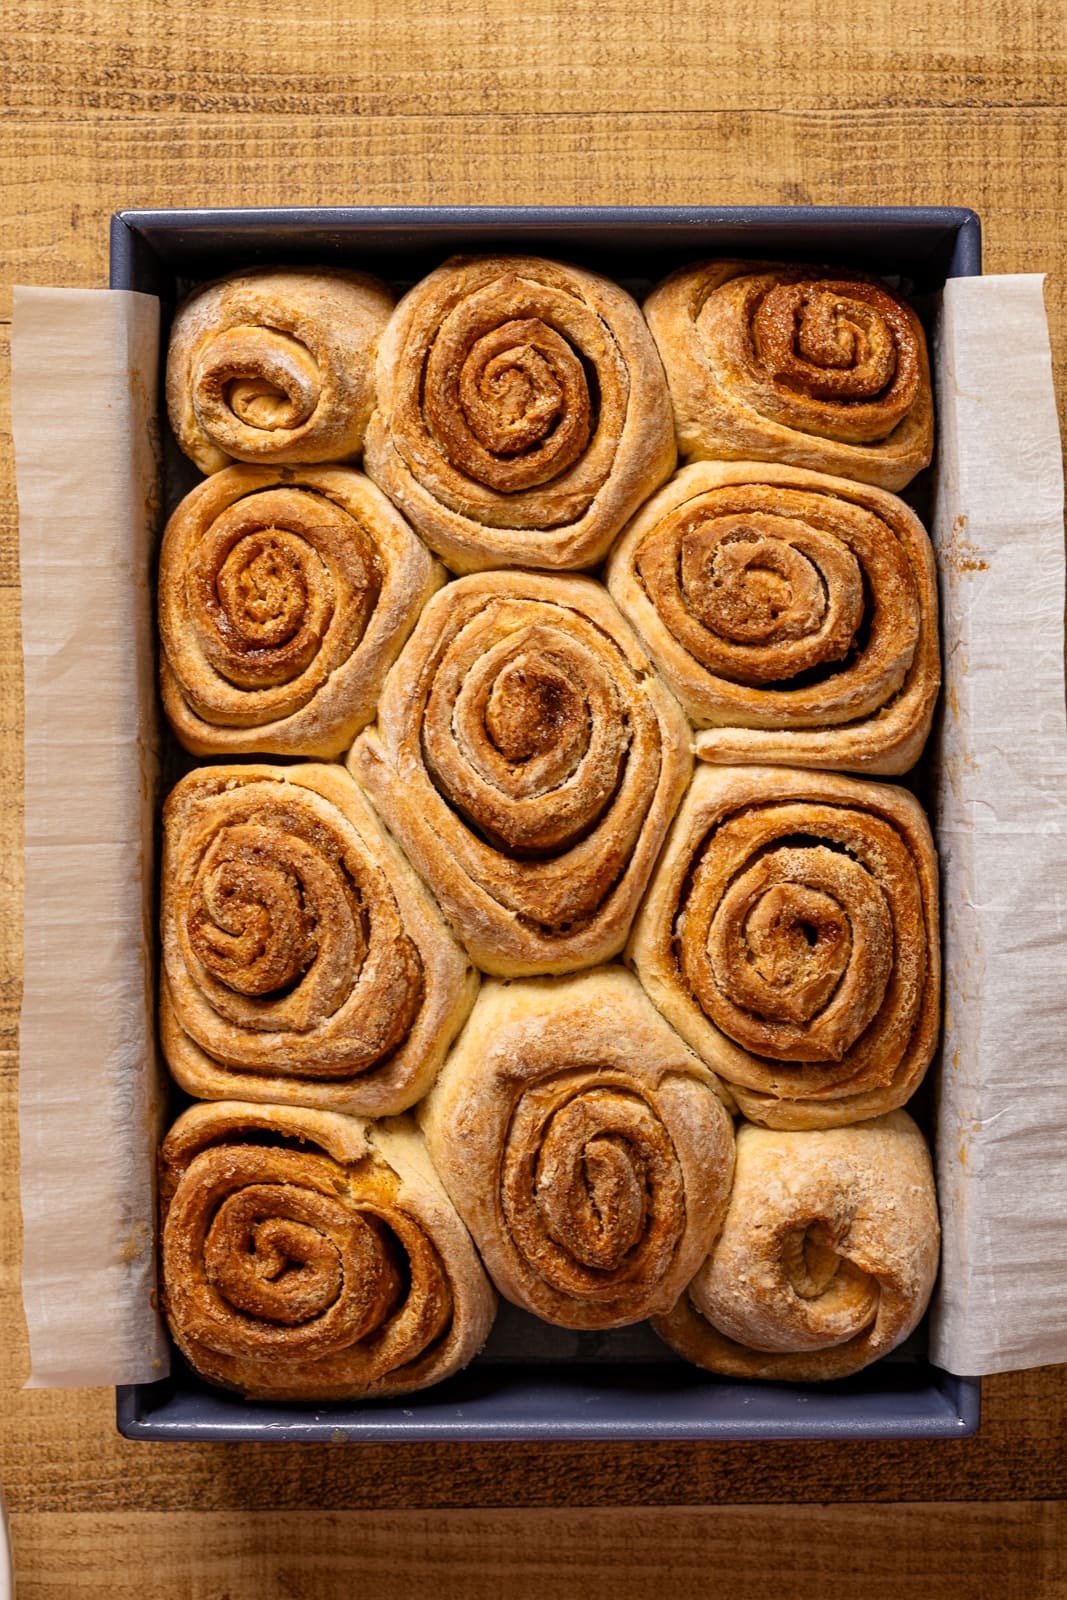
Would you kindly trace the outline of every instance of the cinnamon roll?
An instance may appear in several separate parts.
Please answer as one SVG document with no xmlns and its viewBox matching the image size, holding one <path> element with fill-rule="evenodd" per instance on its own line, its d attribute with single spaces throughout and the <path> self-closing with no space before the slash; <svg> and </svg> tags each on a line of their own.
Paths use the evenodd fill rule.
<svg viewBox="0 0 1067 1600">
<path fill-rule="evenodd" d="M 636 516 L 611 553 L 606 578 L 609 589 L 698 729 L 696 754 L 719 763 L 775 762 L 888 774 L 904 773 L 919 757 L 930 728 L 940 681 L 936 576 L 930 542 L 918 518 L 899 498 L 875 489 L 791 467 L 701 462 L 681 470 Z"/>
<path fill-rule="evenodd" d="M 176 1121 L 161 1149 L 162 1302 L 175 1341 L 191 1366 L 209 1381 L 258 1399 L 327 1401 L 389 1396 L 426 1388 L 462 1368 L 482 1347 L 494 1317 L 495 1300 L 468 1235 L 433 1171 L 420 1137 L 407 1118 L 378 1123 L 310 1110 L 230 1102 L 195 1106 Z"/>
<path fill-rule="evenodd" d="M 900 490 L 932 459 L 933 404 L 925 335 L 916 313 L 901 296 L 874 279 L 855 272 L 734 260 L 717 260 L 683 267 L 661 283 L 643 307 L 668 375 L 680 450 L 684 457 L 780 462 L 855 479 L 891 490 Z"/>
<path fill-rule="evenodd" d="M 709 1249 L 719 1227 L 730 1186 L 734 1134 L 714 1078 L 655 1012 L 631 975 L 611 966 L 573 978 L 488 983 L 419 1116 L 435 1166 L 473 1236 L 492 1279 L 506 1297 L 552 1323 L 573 1328 L 615 1328 L 672 1306 Z"/>
<path fill-rule="evenodd" d="M 621 288 L 597 274 L 529 256 L 455 257 L 420 282 L 401 301 L 382 340 L 377 372 L 378 406 L 367 431 L 365 467 L 453 571 L 463 573 L 504 566 L 578 570 L 596 565 L 634 509 L 671 473 L 676 457 L 670 402 L 660 361 L 639 309 Z"/>
<path fill-rule="evenodd" d="M 747 1118 L 777 1128 L 829 1127 L 870 1118 L 903 1104 L 921 1081 L 934 1052 L 939 1026 L 940 965 L 937 862 L 927 820 L 917 801 L 903 789 L 828 774 L 776 768 L 701 767 L 693 779 L 634 927 L 628 954 L 650 998 L 701 1057 L 721 1076 Z"/>
<path fill-rule="evenodd" d="M 161 550 L 158 600 L 163 704 L 179 742 L 196 755 L 277 754 L 334 757 L 347 750 L 359 729 L 372 719 L 381 684 L 427 599 L 444 582 L 444 571 L 380 491 L 360 473 L 345 467 L 231 467 L 211 476 L 184 498 L 167 525 Z"/>
<path fill-rule="evenodd" d="M 362 733 L 348 758 L 351 769 L 442 905 L 473 959 L 485 971 L 505 976 L 567 971 L 598 964 L 619 952 L 692 765 L 688 724 L 604 590 L 589 579 L 494 572 L 457 580 L 432 599 L 385 684 L 376 726 Z"/>
<path fill-rule="evenodd" d="M 171 425 L 179 446 L 206 475 L 236 461 L 270 464 L 336 461 L 358 456 L 374 402 L 374 365 L 379 339 L 394 306 L 386 286 L 369 275 L 343 269 L 259 267 L 201 286 L 179 307 L 172 326 L 166 369 L 166 399 Z"/>
<path fill-rule="evenodd" d="M 916 1327 L 929 1301 L 938 1265 L 939 1228 L 931 1161 L 922 1135 L 905 1112 L 896 1111 L 860 1125 L 829 1130 L 780 1132 L 743 1125 L 738 1129 L 734 1183 L 721 1233 L 709 1256 L 673 1310 L 653 1320 L 657 1332 L 682 1356 L 705 1369 L 733 1377 L 806 1382 L 846 1377 L 896 1348 Z"/>
<path fill-rule="evenodd" d="M 474 1001 L 478 979 L 434 904 L 343 768 L 308 763 L 285 768 L 256 765 L 199 768 L 176 785 L 165 806 L 162 875 L 161 1038 L 169 1068 L 183 1088 L 199 1098 L 251 1100 L 381 1116 L 409 1107 L 423 1095 Z"/>
</svg>

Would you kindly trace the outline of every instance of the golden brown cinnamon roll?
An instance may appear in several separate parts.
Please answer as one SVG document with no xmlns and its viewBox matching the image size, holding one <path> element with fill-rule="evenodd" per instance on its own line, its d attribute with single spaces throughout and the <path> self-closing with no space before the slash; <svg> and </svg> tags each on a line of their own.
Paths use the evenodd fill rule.
<svg viewBox="0 0 1067 1600">
<path fill-rule="evenodd" d="M 248 270 L 200 287 L 179 307 L 171 331 L 166 374 L 166 398 L 171 425 L 179 445 L 203 473 L 214 473 L 234 460 L 265 464 L 336 461 L 358 456 L 374 401 L 374 366 L 379 338 L 394 305 L 386 285 L 363 273 L 331 268 L 302 269 L 261 267 Z"/>
<path fill-rule="evenodd" d="M 605 577 L 611 592 L 698 729 L 697 755 L 721 763 L 773 762 L 892 774 L 908 771 L 920 754 L 929 730 L 940 682 L 936 577 L 930 542 L 918 518 L 901 500 L 880 490 L 790 467 L 701 462 L 681 470 L 636 516 L 612 551 Z"/>
<path fill-rule="evenodd" d="M 435 1166 L 470 1230 L 492 1278 L 505 1296 L 551 1323 L 576 1329 L 624 1326 L 673 1305 L 718 1231 L 730 1184 L 733 1159 L 732 1122 L 716 1092 L 716 1080 L 656 1013 L 630 974 L 610 966 L 575 978 L 487 984 L 419 1116 Z"/>
<path fill-rule="evenodd" d="M 432 599 L 385 684 L 376 727 L 362 733 L 349 758 L 350 767 L 440 902 L 472 957 L 483 970 L 505 976 L 574 970 L 602 962 L 619 952 L 691 767 L 689 726 L 602 587 L 588 579 L 494 572 L 457 580 Z"/>
<path fill-rule="evenodd" d="M 431 1167 L 421 1138 L 407 1118 L 377 1123 L 323 1112 L 230 1102 L 194 1107 L 177 1120 L 161 1148 L 162 1299 L 172 1333 L 185 1358 L 204 1378 L 253 1398 L 326 1401 L 400 1394 L 432 1385 L 463 1367 L 482 1347 L 492 1322 L 495 1300 L 467 1233 Z"/>
<path fill-rule="evenodd" d="M 471 572 L 505 565 L 570 570 L 594 566 L 640 502 L 670 474 L 676 459 L 670 404 L 661 364 L 637 304 L 619 287 L 597 274 L 531 256 L 454 257 L 415 286 L 401 301 L 382 340 L 378 366 L 378 407 L 366 434 L 366 468 L 454 572 Z"/>
<path fill-rule="evenodd" d="M 199 756 L 263 753 L 337 757 L 371 718 L 384 677 L 428 598 L 444 581 L 443 570 L 381 492 L 359 472 L 343 467 L 234 467 L 213 475 L 184 498 L 167 525 L 161 550 L 158 601 L 163 705 L 183 746 Z"/>
<path fill-rule="evenodd" d="M 929 1301 L 938 1264 L 939 1228 L 931 1164 L 923 1138 L 907 1113 L 897 1111 L 859 1125 L 819 1131 L 779 1132 L 743 1125 L 738 1129 L 735 1178 L 722 1231 L 710 1255 L 672 1311 L 653 1320 L 657 1331 L 678 1353 L 703 1368 L 734 1377 L 806 1382 L 846 1377 L 896 1348 L 916 1327 Z"/>
<path fill-rule="evenodd" d="M 747 1118 L 779 1128 L 829 1127 L 873 1117 L 903 1104 L 921 1081 L 932 1056 L 938 1035 L 940 970 L 937 863 L 928 823 L 917 801 L 903 789 L 828 774 L 785 769 L 703 767 L 696 771 L 633 929 L 628 954 L 648 994 L 674 1027 L 724 1080 Z"/>
<path fill-rule="evenodd" d="M 406 1109 L 423 1095 L 473 1002 L 478 979 L 430 897 L 384 832 L 351 778 L 339 767 L 308 763 L 285 768 L 256 765 L 199 768 L 176 786 L 165 805 L 162 877 L 161 1036 L 168 1065 L 183 1088 L 200 1098 L 252 1100 L 379 1115 Z"/>
<path fill-rule="evenodd" d="M 921 322 L 907 302 L 879 281 L 848 271 L 721 259 L 683 267 L 662 282 L 643 307 L 668 374 L 680 450 L 684 457 L 779 462 L 840 475 L 891 490 L 901 489 L 932 459 L 933 411 L 928 355 Z"/>
</svg>

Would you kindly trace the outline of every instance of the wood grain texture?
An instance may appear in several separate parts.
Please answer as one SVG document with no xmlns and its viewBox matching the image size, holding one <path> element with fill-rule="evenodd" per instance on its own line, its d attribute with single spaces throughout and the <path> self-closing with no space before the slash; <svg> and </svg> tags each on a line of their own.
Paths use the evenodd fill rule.
<svg viewBox="0 0 1067 1600">
<path fill-rule="evenodd" d="M 660 1600 L 667 1583 L 675 1600 L 702 1600 L 728 1581 L 729 1600 L 758 1600 L 832 1594 L 835 1600 L 927 1600 L 942 1593 L 956 1600 L 985 1600 L 994 1593 L 1016 1600 L 1054 1600 L 1064 1594 L 1063 1544 L 1067 1533 L 1067 1508 L 1062 1503 L 953 1507 L 957 1544 L 950 1553 L 941 1536 L 943 1513 L 935 1506 L 783 1508 L 776 1514 L 772 1539 L 765 1509 L 748 1505 L 707 1510 L 551 1512 L 305 1513 L 298 1516 L 189 1514 L 15 1516 L 12 1529 L 21 1600 L 73 1600 L 107 1593 L 115 1600 L 313 1600 L 341 1600 L 364 1592 L 379 1600 L 404 1600 L 431 1590 L 437 1600 L 539 1600 L 546 1592 L 579 1600 Z"/>
<path fill-rule="evenodd" d="M 9 115 L 58 113 L 71 118 L 154 113 L 319 116 L 462 114 L 610 113 L 777 108 L 810 110 L 881 106 L 950 107 L 1062 103 L 1067 82 L 1067 41 L 1057 0 L 979 7 L 957 0 L 933 8 L 923 0 L 836 7 L 831 0 L 798 0 L 788 7 L 740 8 L 729 1 L 695 6 L 685 0 L 546 0 L 529 8 L 507 0 L 444 0 L 429 13 L 420 0 L 319 0 L 313 11 L 295 0 L 264 7 L 261 0 L 231 0 L 224 9 L 179 2 L 164 15 L 157 0 L 134 0 L 128 5 L 55 4 L 52 0 L 17 0 L 6 8 Z"/>
<path fill-rule="evenodd" d="M 442 0 L 430 17 L 420 0 L 231 0 L 225 8 L 149 0 L 12 0 L 5 8 L 5 88 L 0 125 L 0 324 L 9 320 L 12 282 L 101 286 L 107 281 L 107 215 L 124 206 L 483 202 L 970 204 L 983 215 L 986 271 L 1051 271 L 1046 290 L 1061 405 L 1067 393 L 1067 276 L 1061 272 L 1067 204 L 1067 38 L 1062 0 L 945 0 L 871 0 L 858 8 L 811 0 L 760 12 L 740 1 L 552 0 Z M 835 1600 L 1066 1596 L 1067 1368 L 987 1379 L 981 1435 L 954 1443 L 696 1445 L 142 1446 L 116 1436 L 111 1393 L 21 1391 L 29 1363 L 19 1297 L 15 1048 L 20 977 L 21 693 L 17 536 L 7 390 L 7 328 L 0 325 L 0 1479 L 12 1505 L 21 1597 L 329 1597 L 366 1589 L 385 1600 L 433 1586 L 440 1599 L 565 1594 L 706 1595 L 716 1570 L 729 1570 L 731 1596 L 834 1594 Z"/>
</svg>

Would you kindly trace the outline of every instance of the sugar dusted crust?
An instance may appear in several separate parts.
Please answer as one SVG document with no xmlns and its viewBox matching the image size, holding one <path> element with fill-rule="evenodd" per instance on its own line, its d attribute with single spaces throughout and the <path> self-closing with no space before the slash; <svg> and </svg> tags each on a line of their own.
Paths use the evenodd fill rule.
<svg viewBox="0 0 1067 1600">
<path fill-rule="evenodd" d="M 910 1116 L 899 1110 L 860 1125 L 829 1130 L 783 1132 L 747 1126 L 738 1129 L 736 1176 L 722 1231 L 708 1259 L 671 1312 L 653 1320 L 657 1331 L 682 1357 L 706 1369 L 734 1377 L 813 1383 L 851 1375 L 899 1346 L 916 1327 L 928 1303 L 937 1272 L 939 1231 L 933 1176 L 926 1144 Z"/>
</svg>

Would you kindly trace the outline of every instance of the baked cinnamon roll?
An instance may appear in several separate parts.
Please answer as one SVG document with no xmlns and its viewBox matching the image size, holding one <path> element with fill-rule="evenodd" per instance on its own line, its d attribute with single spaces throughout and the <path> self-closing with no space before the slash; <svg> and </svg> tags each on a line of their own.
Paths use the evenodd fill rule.
<svg viewBox="0 0 1067 1600">
<path fill-rule="evenodd" d="M 176 441 L 202 472 L 210 474 L 235 461 L 270 464 L 340 461 L 358 456 L 374 402 L 374 365 L 379 340 L 394 305 L 386 286 L 368 274 L 333 268 L 310 269 L 256 267 L 200 287 L 178 308 L 171 331 L 166 373 L 166 404 Z"/>
<path fill-rule="evenodd" d="M 386 682 L 376 725 L 360 735 L 348 759 L 351 769 L 437 898 L 477 966 L 501 977 L 570 971 L 601 963 L 621 951 L 641 894 L 691 770 L 690 728 L 603 588 L 588 579 L 499 572 L 458 579 L 433 598 Z"/>
<path fill-rule="evenodd" d="M 162 1302 L 175 1342 L 193 1368 L 208 1380 L 257 1399 L 326 1401 L 383 1397 L 425 1388 L 460 1370 L 483 1346 L 496 1305 L 469 1236 L 434 1173 L 420 1137 L 407 1118 L 378 1123 L 310 1110 L 230 1102 L 195 1106 L 176 1121 L 161 1148 Z"/>
<path fill-rule="evenodd" d="M 713 1077 L 650 1005 L 634 979 L 620 968 L 607 967 L 573 978 L 487 983 L 431 1094 L 418 1113 L 436 1167 L 473 1236 L 492 1279 L 506 1297 L 552 1323 L 573 1328 L 613 1328 L 672 1307 L 717 1234 L 729 1190 L 733 1161 L 733 1129 Z"/>
<path fill-rule="evenodd" d="M 463 573 L 508 566 L 560 569 L 588 569 L 603 558 L 613 538 L 642 500 L 671 473 L 676 457 L 669 397 L 660 360 L 638 307 L 620 287 L 597 274 L 533 256 L 455 257 L 417 284 L 399 304 L 382 341 L 377 371 L 378 405 L 367 432 L 365 467 L 453 571 Z"/>
<path fill-rule="evenodd" d="M 903 773 L 918 759 L 929 731 L 940 682 L 936 576 L 930 541 L 917 517 L 900 499 L 876 489 L 792 467 L 703 462 L 682 469 L 636 516 L 614 548 L 607 567 L 607 586 L 697 727 L 696 754 L 715 763 L 781 763 L 888 774 Z"/>
<path fill-rule="evenodd" d="M 161 549 L 158 598 L 161 689 L 165 711 L 179 742 L 196 755 L 272 754 L 335 757 L 349 748 L 357 732 L 372 719 L 381 684 L 426 601 L 444 581 L 444 571 L 382 493 L 362 474 L 344 467 L 234 467 L 216 473 L 187 495 L 168 522 Z"/>
<path fill-rule="evenodd" d="M 182 1087 L 199 1098 L 252 1100 L 382 1116 L 411 1106 L 425 1093 L 474 1000 L 478 979 L 431 898 L 384 831 L 348 774 L 340 767 L 309 763 L 283 768 L 255 765 L 200 768 L 176 786 L 165 805 L 162 874 L 161 1038 L 168 1065 Z"/>
<path fill-rule="evenodd" d="M 804 1132 L 777 1132 L 745 1125 L 738 1128 L 734 1183 L 721 1232 L 709 1256 L 673 1310 L 653 1320 L 657 1331 L 680 1355 L 706 1369 L 732 1377 L 807 1382 L 846 1377 L 896 1348 L 913 1332 L 928 1304 L 938 1268 L 939 1228 L 931 1162 L 923 1138 L 907 1113 L 898 1111 L 855 1126 Z"/>
<path fill-rule="evenodd" d="M 939 1030 L 940 961 L 937 862 L 927 820 L 917 801 L 903 789 L 829 774 L 777 768 L 704 768 L 698 769 L 676 820 L 634 927 L 628 954 L 649 997 L 725 1084 L 748 1119 L 777 1128 L 831 1127 L 872 1117 L 904 1104 L 920 1082 L 933 1055 Z"/>
<path fill-rule="evenodd" d="M 890 490 L 901 490 L 932 459 L 933 405 L 926 340 L 917 314 L 901 296 L 879 281 L 854 272 L 738 260 L 715 260 L 680 268 L 647 298 L 644 309 L 666 369 L 673 403 L 680 451 L 687 458 L 781 462 L 854 479 Z"/>
</svg>

